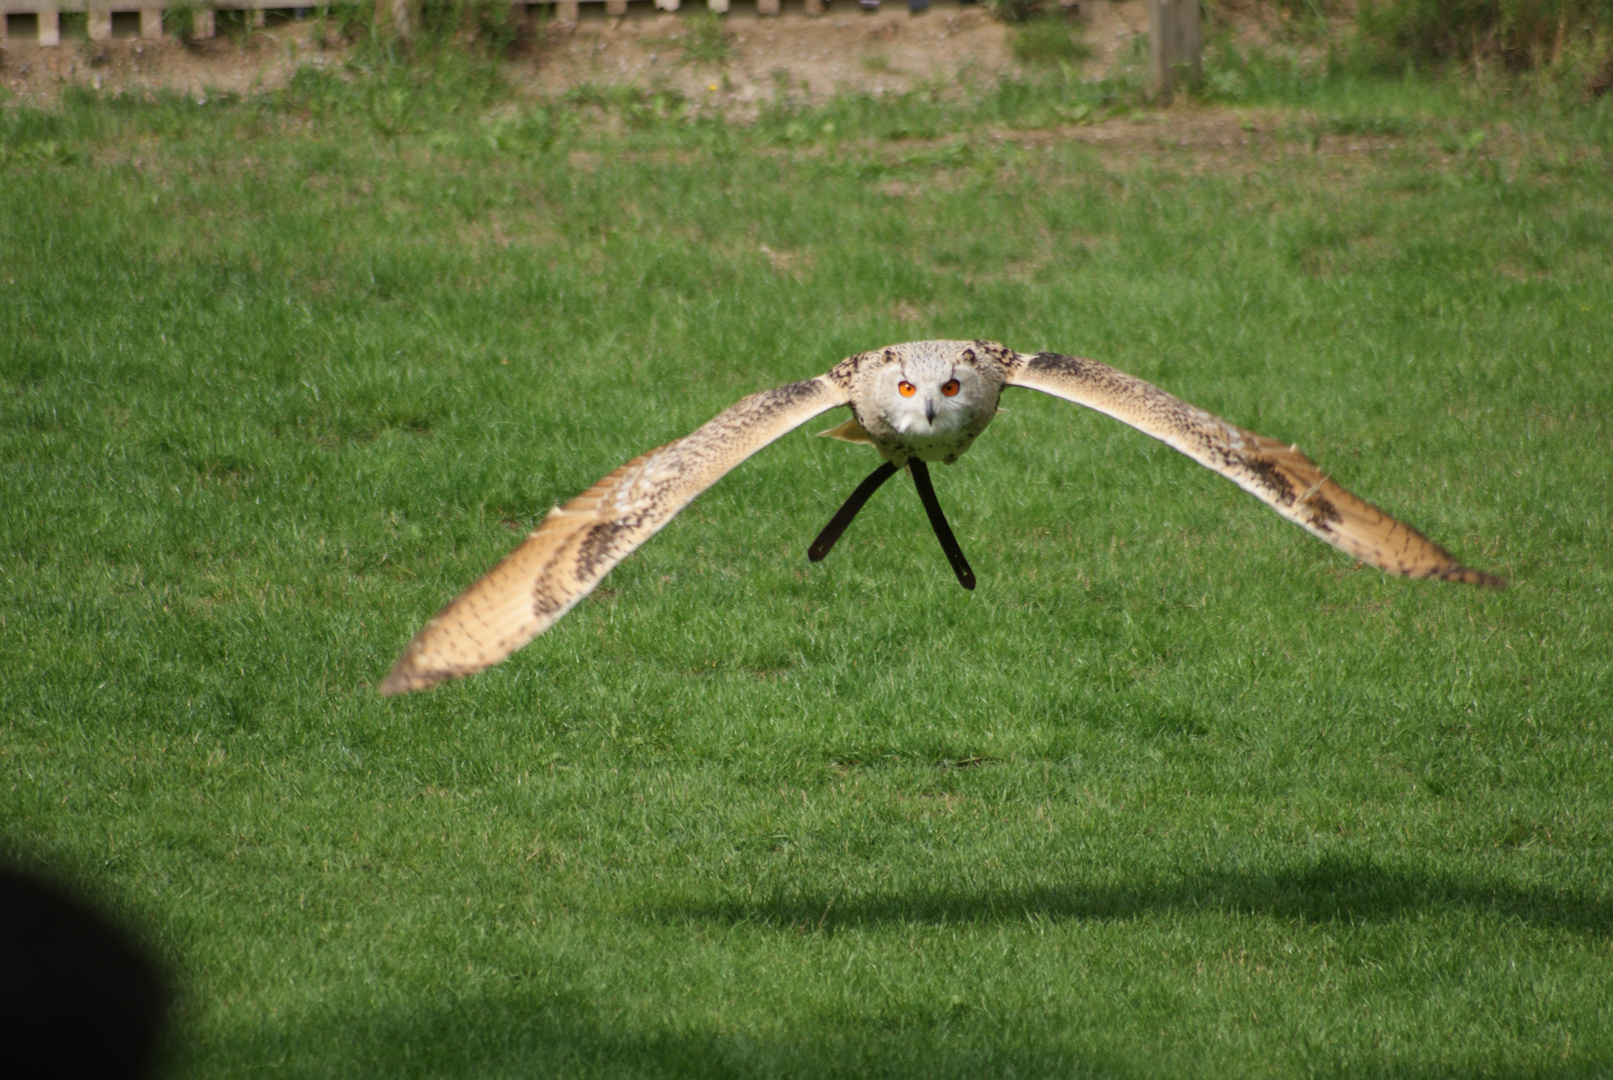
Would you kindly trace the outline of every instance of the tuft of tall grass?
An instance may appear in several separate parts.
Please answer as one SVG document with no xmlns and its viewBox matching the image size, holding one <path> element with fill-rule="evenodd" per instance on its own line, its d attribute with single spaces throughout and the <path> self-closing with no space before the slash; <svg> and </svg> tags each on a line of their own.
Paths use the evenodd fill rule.
<svg viewBox="0 0 1613 1080">
<path fill-rule="evenodd" d="M 672 42 L 684 51 L 680 63 L 698 62 L 713 65 L 725 64 L 733 55 L 732 34 L 728 32 L 719 16 L 712 12 L 705 12 L 685 21 L 685 29 Z"/>
<path fill-rule="evenodd" d="M 1079 64 L 1091 58 L 1094 50 L 1079 36 L 1079 27 L 1061 15 L 1032 17 L 1021 22 L 1010 47 L 1016 59 L 1027 65 L 1055 66 L 1061 64 Z"/>
<path fill-rule="evenodd" d="M 1022 23 L 1032 20 L 1044 13 L 1045 6 L 1042 0 L 984 0 L 984 6 L 995 18 L 1008 23 Z"/>
<path fill-rule="evenodd" d="M 1363 0 L 1358 17 L 1362 42 L 1381 59 L 1392 64 L 1412 63 L 1422 66 L 1445 63 L 1498 65 L 1509 72 L 1539 72 L 1559 82 L 1573 82 L 1589 96 L 1599 96 L 1613 84 L 1613 5 L 1603 0 Z"/>
<path fill-rule="evenodd" d="M 458 40 L 466 44 L 473 44 L 491 55 L 503 55 L 520 40 L 523 18 L 514 5 L 493 0 L 451 0 L 451 2 L 425 5 L 421 13 L 420 25 L 430 41 L 436 44 Z"/>
</svg>

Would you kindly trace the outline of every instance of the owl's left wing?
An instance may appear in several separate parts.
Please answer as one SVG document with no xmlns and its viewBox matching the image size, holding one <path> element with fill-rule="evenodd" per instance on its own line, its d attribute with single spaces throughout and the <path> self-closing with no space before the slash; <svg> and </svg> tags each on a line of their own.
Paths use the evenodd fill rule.
<svg viewBox="0 0 1613 1080">
<path fill-rule="evenodd" d="M 1008 364 L 1007 384 L 1036 389 L 1091 408 L 1133 426 L 1226 477 L 1314 535 L 1358 559 L 1393 574 L 1497 587 L 1506 585 L 1502 578 L 1459 564 L 1448 552 L 1420 533 L 1338 485 L 1294 446 L 1245 430 L 1177 398 L 1144 381 L 1099 362 L 1049 353 L 1017 355 Z"/>
<path fill-rule="evenodd" d="M 686 437 L 635 458 L 604 477 L 585 492 L 555 509 L 513 552 L 448 605 L 414 637 L 378 689 L 387 697 L 426 688 L 444 680 L 475 673 L 500 661 L 552 625 L 595 587 L 608 571 L 658 531 L 688 503 L 745 459 L 822 411 L 849 402 L 849 392 L 842 380 L 824 376 L 747 396 Z"/>
</svg>

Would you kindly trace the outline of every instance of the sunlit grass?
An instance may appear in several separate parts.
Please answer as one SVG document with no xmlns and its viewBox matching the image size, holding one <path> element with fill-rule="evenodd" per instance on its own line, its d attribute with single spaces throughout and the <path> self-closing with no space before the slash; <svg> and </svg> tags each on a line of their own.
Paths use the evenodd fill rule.
<svg viewBox="0 0 1613 1080">
<path fill-rule="evenodd" d="M 1606 114 L 1535 116 L 1416 87 L 1326 86 L 1297 107 L 1112 120 L 1101 89 L 999 87 L 956 116 L 924 97 L 771 112 L 750 129 L 689 115 L 677 98 L 615 92 L 537 108 L 504 101 L 451 67 L 340 82 L 313 76 L 266 102 L 67 103 L 61 113 L 0 113 L 0 752 L 6 845 L 69 869 L 152 926 L 185 980 L 176 1071 L 190 1076 L 662 1075 L 1573 1076 L 1613 1069 L 1606 986 L 1613 913 L 1608 507 L 1613 225 Z M 686 432 L 746 392 L 819 373 L 844 354 L 890 342 L 945 335 L 1098 356 L 1264 434 L 1295 440 L 1336 477 L 1514 585 L 1498 595 L 1365 572 L 1166 447 L 1053 399 L 1017 392 L 973 452 L 935 478 L 981 588 L 958 590 L 907 484 L 893 481 L 819 567 L 804 546 L 874 461 L 865 450 L 797 433 L 709 491 L 551 632 L 485 676 L 396 702 L 371 689 L 412 632 L 548 510 L 630 456 Z M 1055 111 L 1077 104 L 1115 136 L 1089 145 Z"/>
</svg>

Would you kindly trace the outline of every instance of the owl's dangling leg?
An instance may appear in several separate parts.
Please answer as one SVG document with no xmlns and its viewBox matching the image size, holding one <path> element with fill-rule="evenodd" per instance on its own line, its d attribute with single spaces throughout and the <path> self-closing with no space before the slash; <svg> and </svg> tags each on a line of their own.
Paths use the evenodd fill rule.
<svg viewBox="0 0 1613 1080">
<path fill-rule="evenodd" d="M 919 495 L 942 548 L 960 583 L 967 590 L 974 590 L 976 582 L 974 575 L 944 515 L 936 497 L 926 463 L 914 457 L 907 463 Z"/>
<path fill-rule="evenodd" d="M 825 558 L 845 530 L 868 500 L 881 485 L 898 471 L 898 466 L 886 462 L 869 475 L 853 492 L 820 533 L 809 548 L 808 555 L 810 561 L 817 562 Z"/>
</svg>

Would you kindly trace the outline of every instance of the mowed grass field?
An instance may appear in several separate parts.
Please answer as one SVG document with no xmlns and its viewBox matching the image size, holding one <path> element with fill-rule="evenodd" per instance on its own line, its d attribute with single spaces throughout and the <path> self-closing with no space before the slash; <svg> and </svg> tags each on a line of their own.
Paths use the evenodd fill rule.
<svg viewBox="0 0 1613 1080">
<path fill-rule="evenodd" d="M 1613 585 L 1608 478 L 1613 469 L 1613 113 L 1556 114 L 1414 86 L 1323 86 L 1288 104 L 1120 113 L 1007 86 L 974 105 L 850 100 L 741 127 L 682 117 L 677 101 L 607 94 L 543 108 L 489 97 L 464 104 L 379 76 L 241 102 L 67 100 L 56 112 L 0 111 L 0 831 L 8 852 L 79 880 L 169 956 L 180 989 L 170 1070 L 182 1077 L 668 1076 L 1587 1077 L 1613 1074 Z M 866 448 L 810 437 L 843 413 L 782 439 L 710 490 L 551 631 L 499 668 L 423 695 L 383 701 L 372 688 L 422 621 L 504 554 L 548 510 L 634 454 L 684 434 L 745 393 L 818 374 L 853 351 L 928 337 L 982 337 L 1101 358 L 1256 431 L 1296 442 L 1343 483 L 1512 585 L 1504 593 L 1397 579 L 1357 566 L 1184 457 L 1108 419 L 1024 390 L 937 487 L 981 585 L 958 588 L 905 478 L 883 489 L 824 564 L 808 565 L 805 546 L 876 459 Z"/>
</svg>

